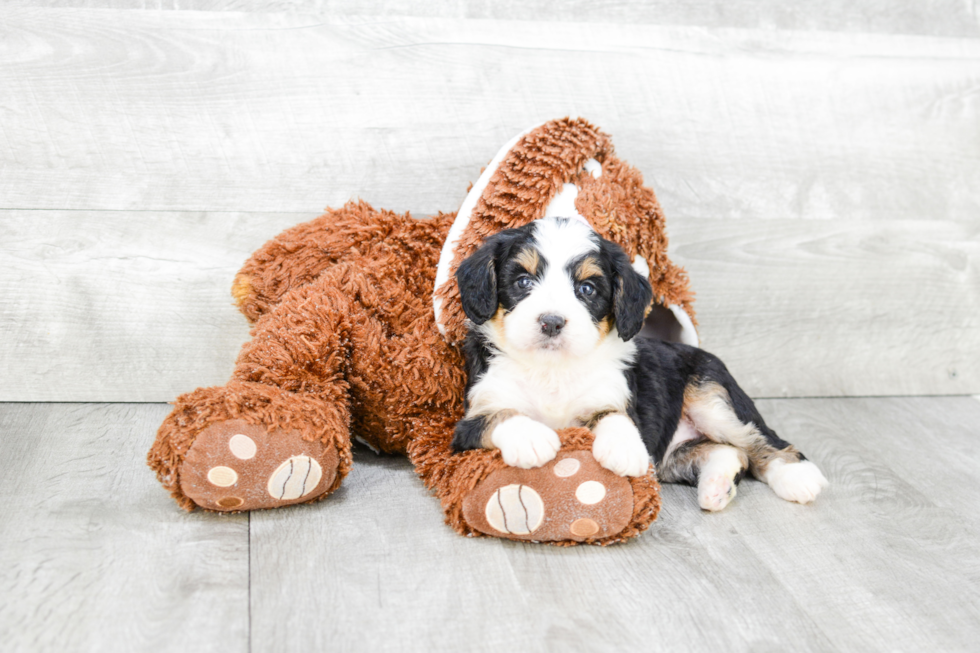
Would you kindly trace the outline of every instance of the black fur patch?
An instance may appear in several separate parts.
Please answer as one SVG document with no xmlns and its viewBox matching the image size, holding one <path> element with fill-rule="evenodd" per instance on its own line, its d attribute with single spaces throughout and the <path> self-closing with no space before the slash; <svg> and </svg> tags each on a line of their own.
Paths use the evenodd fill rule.
<svg viewBox="0 0 980 653">
<path fill-rule="evenodd" d="M 516 251 L 531 240 L 529 227 L 523 227 L 518 229 L 508 229 L 489 237 L 477 251 L 462 262 L 456 273 L 462 307 L 467 317 L 476 324 L 482 324 L 491 318 L 497 311 L 501 287 L 499 276 L 501 263 L 511 259 Z"/>
<path fill-rule="evenodd" d="M 476 449 L 483 447 L 483 439 L 491 417 L 484 415 L 480 415 L 474 417 L 461 420 L 456 425 L 452 442 L 452 447 L 455 452 Z"/>
<path fill-rule="evenodd" d="M 670 343 L 641 337 L 636 339 L 637 357 L 626 373 L 631 395 L 629 415 L 636 425 L 655 463 L 659 464 L 678 426 L 682 412 L 685 390 L 689 385 L 713 382 L 723 387 L 729 394 L 735 414 L 743 424 L 753 423 L 765 437 L 766 442 L 778 451 L 791 446 L 768 427 L 752 401 L 738 385 L 722 361 L 712 354 L 701 349 L 679 343 Z"/>
<path fill-rule="evenodd" d="M 627 255 L 623 249 L 614 243 L 603 239 L 600 243 L 600 254 L 610 267 L 613 274 L 613 312 L 620 337 L 626 342 L 637 335 L 642 327 L 646 313 L 652 301 L 652 288 L 648 280 L 633 269 Z"/>
</svg>

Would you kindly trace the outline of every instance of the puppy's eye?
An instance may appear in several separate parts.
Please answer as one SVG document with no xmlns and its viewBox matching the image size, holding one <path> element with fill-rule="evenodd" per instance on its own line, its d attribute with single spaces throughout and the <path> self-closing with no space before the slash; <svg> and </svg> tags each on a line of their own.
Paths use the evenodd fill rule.
<svg viewBox="0 0 980 653">
<path fill-rule="evenodd" d="M 595 287 L 592 283 L 588 282 L 582 282 L 578 287 L 578 292 L 583 295 L 588 297 L 595 293 Z"/>
<path fill-rule="evenodd" d="M 527 275 L 521 275 L 515 282 L 516 286 L 520 289 L 525 290 L 531 286 L 533 281 L 531 277 Z"/>
</svg>

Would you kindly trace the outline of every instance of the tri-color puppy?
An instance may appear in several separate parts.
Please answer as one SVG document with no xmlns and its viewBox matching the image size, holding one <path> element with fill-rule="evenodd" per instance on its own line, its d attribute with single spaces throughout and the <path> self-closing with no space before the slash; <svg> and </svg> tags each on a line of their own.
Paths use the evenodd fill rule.
<svg viewBox="0 0 980 653">
<path fill-rule="evenodd" d="M 632 268 L 623 249 L 598 235 L 582 219 L 547 218 L 491 236 L 456 272 L 463 308 L 472 324 L 464 347 L 468 373 L 465 418 L 456 426 L 453 449 L 499 448 L 506 464 L 523 468 L 538 467 L 553 459 L 561 446 L 555 429 L 584 425 L 594 432 L 593 456 L 602 466 L 622 476 L 646 475 L 652 457 L 660 481 L 697 484 L 700 507 L 714 511 L 724 508 L 735 495 L 737 484 L 747 471 L 766 483 L 783 499 L 807 504 L 828 482 L 816 466 L 768 427 L 752 402 L 718 358 L 698 348 L 638 336 L 653 298 L 649 281 Z"/>
</svg>

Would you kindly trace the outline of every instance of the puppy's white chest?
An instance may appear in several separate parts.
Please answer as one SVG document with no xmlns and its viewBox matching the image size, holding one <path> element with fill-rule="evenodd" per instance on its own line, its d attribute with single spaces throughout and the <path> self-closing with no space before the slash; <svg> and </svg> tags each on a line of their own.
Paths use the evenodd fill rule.
<svg viewBox="0 0 980 653">
<path fill-rule="evenodd" d="M 572 379 L 563 380 L 547 379 L 543 383 L 536 379 L 525 379 L 516 380 L 526 401 L 521 411 L 530 417 L 545 424 L 554 429 L 568 427 L 575 423 L 577 417 L 590 415 L 596 411 L 596 402 L 598 398 L 589 394 L 582 383 L 577 383 Z"/>
<path fill-rule="evenodd" d="M 610 410 L 625 411 L 629 400 L 629 389 L 625 374 L 626 363 L 617 357 L 611 358 L 598 357 L 580 361 L 576 364 L 542 365 L 530 366 L 502 357 L 493 360 L 486 374 L 472 388 L 469 396 L 471 408 L 479 412 L 491 413 L 502 410 L 514 410 L 554 429 L 579 425 L 596 412 Z"/>
</svg>

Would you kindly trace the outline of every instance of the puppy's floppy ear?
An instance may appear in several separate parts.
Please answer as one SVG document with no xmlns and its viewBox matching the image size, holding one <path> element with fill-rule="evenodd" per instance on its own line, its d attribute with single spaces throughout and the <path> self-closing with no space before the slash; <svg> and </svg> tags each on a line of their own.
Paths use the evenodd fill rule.
<svg viewBox="0 0 980 653">
<path fill-rule="evenodd" d="M 652 287 L 647 279 L 634 270 L 627 255 L 620 246 L 610 241 L 603 240 L 603 252 L 611 262 L 614 274 L 613 285 L 613 312 L 618 333 L 625 342 L 634 337 L 641 329 L 653 296 Z"/>
<path fill-rule="evenodd" d="M 497 271 L 502 258 L 517 235 L 517 229 L 508 229 L 486 239 L 479 249 L 461 263 L 456 273 L 462 307 L 467 317 L 477 325 L 482 324 L 495 314 L 498 306 L 497 287 Z"/>
</svg>

